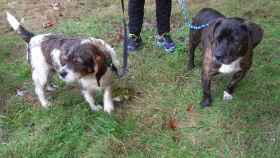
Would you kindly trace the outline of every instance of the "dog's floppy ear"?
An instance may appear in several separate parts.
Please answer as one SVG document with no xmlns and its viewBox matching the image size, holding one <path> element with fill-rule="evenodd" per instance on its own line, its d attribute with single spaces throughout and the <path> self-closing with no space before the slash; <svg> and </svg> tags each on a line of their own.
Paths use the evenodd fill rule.
<svg viewBox="0 0 280 158">
<path fill-rule="evenodd" d="M 94 47 L 92 48 L 94 52 L 93 59 L 95 63 L 94 66 L 95 73 L 98 85 L 100 86 L 100 80 L 102 76 L 106 73 L 107 69 L 106 62 L 105 64 L 106 56 L 101 52 L 102 51 L 98 49 Z"/>
<path fill-rule="evenodd" d="M 216 29 L 220 26 L 224 18 L 219 18 L 215 20 L 216 21 L 211 22 L 209 28 L 210 26 L 209 30 L 209 34 L 208 35 L 211 42 L 213 42 Z"/>
<path fill-rule="evenodd" d="M 250 39 L 252 43 L 252 48 L 254 48 L 260 43 L 263 38 L 263 30 L 260 26 L 256 24 L 251 22 L 247 22 L 246 24 L 248 28 L 249 34 Z"/>
</svg>

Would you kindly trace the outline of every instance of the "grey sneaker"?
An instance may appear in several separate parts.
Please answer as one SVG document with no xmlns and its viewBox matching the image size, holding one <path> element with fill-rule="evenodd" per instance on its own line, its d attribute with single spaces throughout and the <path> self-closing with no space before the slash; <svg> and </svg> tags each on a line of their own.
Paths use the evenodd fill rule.
<svg viewBox="0 0 280 158">
<path fill-rule="evenodd" d="M 163 48 L 167 53 L 171 53 L 175 51 L 176 45 L 173 41 L 168 33 L 166 33 L 162 35 L 157 35 L 156 38 L 156 44 L 159 48 Z"/>
</svg>

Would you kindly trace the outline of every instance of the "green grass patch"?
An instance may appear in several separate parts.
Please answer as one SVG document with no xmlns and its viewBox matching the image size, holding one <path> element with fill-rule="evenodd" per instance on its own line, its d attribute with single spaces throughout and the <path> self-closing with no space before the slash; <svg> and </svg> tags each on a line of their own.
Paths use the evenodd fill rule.
<svg viewBox="0 0 280 158">
<path fill-rule="evenodd" d="M 280 89 L 279 60 L 280 56 L 279 11 L 280 3 L 275 0 L 258 0 L 252 1 L 239 0 L 235 1 L 225 0 L 210 0 L 203 3 L 193 1 L 190 15 L 194 15 L 198 10 L 204 7 L 213 7 L 230 16 L 241 16 L 258 23 L 265 29 L 265 37 L 261 44 L 255 49 L 253 65 L 246 77 L 239 85 L 232 101 L 226 103 L 222 99 L 222 95 L 229 78 L 221 76 L 215 77 L 212 89 L 214 101 L 212 108 L 202 109 L 199 104 L 202 94 L 200 79 L 202 59 L 201 49 L 196 51 L 196 68 L 190 72 L 186 72 L 186 49 L 185 38 L 188 34 L 187 30 L 183 29 L 182 18 L 176 4 L 173 5 L 173 19 L 182 19 L 173 24 L 172 36 L 177 44 L 176 53 L 172 55 L 166 54 L 155 46 L 154 36 L 156 31 L 151 21 L 155 20 L 154 5 L 151 1 L 147 2 L 145 23 L 142 36 L 145 45 L 141 50 L 129 56 L 130 72 L 127 77 L 121 80 L 115 79 L 113 95 L 125 98 L 125 100 L 111 116 L 102 112 L 93 113 L 77 89 L 69 87 L 57 79 L 53 80 L 60 87 L 56 93 L 50 95 L 49 99 L 55 104 L 53 108 L 46 110 L 40 107 L 36 101 L 16 96 L 15 92 L 17 88 L 27 89 L 31 96 L 36 100 L 30 75 L 30 68 L 25 59 L 24 43 L 15 35 L 4 35 L 0 37 L 0 96 L 5 99 L 0 116 L 0 157 L 10 158 L 19 157 L 79 157 L 110 158 L 121 157 L 138 158 L 155 157 L 168 158 L 172 157 L 185 158 L 197 157 L 202 158 L 215 158 L 219 157 L 236 158 L 279 158 L 280 122 Z M 93 2 L 96 6 L 92 12 L 93 16 L 83 17 L 79 20 L 70 20 L 64 21 L 49 31 L 63 33 L 69 36 L 91 36 L 103 39 L 113 45 L 120 59 L 122 54 L 122 43 L 118 40 L 117 36 L 122 26 L 120 4 L 114 1 L 107 0 L 103 2 Z M 176 129 L 169 128 L 171 119 L 176 119 Z M 102 99 L 99 94 L 97 99 L 100 104 Z M 193 107 L 191 111 L 186 109 Z"/>
</svg>

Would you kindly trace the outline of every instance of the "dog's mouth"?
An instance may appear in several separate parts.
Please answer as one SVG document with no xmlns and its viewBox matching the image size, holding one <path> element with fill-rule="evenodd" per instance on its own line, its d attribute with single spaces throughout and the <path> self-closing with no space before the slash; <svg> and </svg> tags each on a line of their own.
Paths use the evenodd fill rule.
<svg viewBox="0 0 280 158">
<path fill-rule="evenodd" d="M 216 64 L 222 64 L 222 62 L 215 57 L 213 57 L 215 65 Z"/>
</svg>

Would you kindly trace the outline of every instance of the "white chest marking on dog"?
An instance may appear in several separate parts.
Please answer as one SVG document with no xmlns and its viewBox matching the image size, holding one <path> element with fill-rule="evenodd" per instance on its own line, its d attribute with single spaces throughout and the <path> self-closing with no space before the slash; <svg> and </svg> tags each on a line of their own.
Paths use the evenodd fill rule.
<svg viewBox="0 0 280 158">
<path fill-rule="evenodd" d="M 103 100 L 104 106 L 104 111 L 108 112 L 109 114 L 114 108 L 112 99 L 111 80 L 112 75 L 111 71 L 106 71 L 106 72 L 102 77 L 100 81 L 101 85 L 101 87 L 98 86 L 95 76 L 90 76 L 81 78 L 80 81 L 79 81 L 84 90 L 83 89 L 83 94 L 85 98 L 89 103 L 91 108 L 93 111 L 97 111 L 99 108 L 99 107 L 95 105 L 94 100 L 89 94 L 90 92 L 98 90 L 104 90 Z"/>
<path fill-rule="evenodd" d="M 231 63 L 232 64 L 222 64 L 220 68 L 219 67 L 219 72 L 224 74 L 228 74 L 237 72 L 241 70 L 240 63 L 240 62 L 242 58 L 241 56 L 240 58 L 239 58 Z"/>
<path fill-rule="evenodd" d="M 90 77 L 85 77 L 81 78 L 79 82 L 80 82 L 80 83 L 84 89 L 93 90 L 100 90 L 102 89 L 98 86 L 95 76 L 88 76 Z"/>
<path fill-rule="evenodd" d="M 233 96 L 227 92 L 225 90 L 224 93 L 223 99 L 224 101 L 228 101 L 233 99 Z"/>
</svg>

